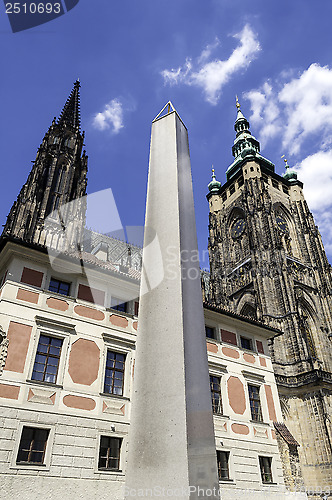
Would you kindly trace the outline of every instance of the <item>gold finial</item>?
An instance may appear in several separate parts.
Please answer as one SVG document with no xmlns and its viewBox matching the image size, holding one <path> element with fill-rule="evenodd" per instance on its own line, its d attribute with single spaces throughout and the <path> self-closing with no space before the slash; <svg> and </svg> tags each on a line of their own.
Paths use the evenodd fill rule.
<svg viewBox="0 0 332 500">
<path fill-rule="evenodd" d="M 236 96 L 236 106 L 239 111 L 241 106 L 240 104 L 238 98 L 237 94 Z"/>
<path fill-rule="evenodd" d="M 216 174 L 215 173 L 215 170 L 213 164 L 212 165 L 212 175 Z"/>
<path fill-rule="evenodd" d="M 284 159 L 285 165 L 286 170 L 288 167 L 289 169 L 288 161 L 285 157 L 285 155 L 283 155 L 282 154 L 281 159 Z"/>
</svg>

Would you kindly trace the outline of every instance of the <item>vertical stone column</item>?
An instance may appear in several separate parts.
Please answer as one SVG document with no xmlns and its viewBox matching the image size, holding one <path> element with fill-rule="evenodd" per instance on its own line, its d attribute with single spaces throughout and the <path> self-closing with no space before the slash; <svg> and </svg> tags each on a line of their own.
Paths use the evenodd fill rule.
<svg viewBox="0 0 332 500">
<path fill-rule="evenodd" d="M 165 116 L 158 115 L 152 124 L 143 257 L 143 266 L 134 383 L 129 441 L 128 465 L 126 475 L 126 494 L 138 494 L 141 489 L 148 498 L 159 498 L 169 490 L 169 496 L 185 499 L 219 498 L 215 443 L 200 279 L 187 128 L 169 102 L 169 111 Z"/>
</svg>

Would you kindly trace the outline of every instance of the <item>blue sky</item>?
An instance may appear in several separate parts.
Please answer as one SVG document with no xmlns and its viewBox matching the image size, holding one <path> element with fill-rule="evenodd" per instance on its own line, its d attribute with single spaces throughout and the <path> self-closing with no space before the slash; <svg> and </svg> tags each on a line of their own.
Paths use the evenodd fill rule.
<svg viewBox="0 0 332 500">
<path fill-rule="evenodd" d="M 9 210 L 28 174 L 40 143 L 54 116 L 58 116 L 76 78 L 81 80 L 81 112 L 87 153 L 89 157 L 88 192 L 111 188 L 124 226 L 138 226 L 144 224 L 144 214 L 151 122 L 168 100 L 172 101 L 188 129 L 189 134 L 199 248 L 202 252 L 207 247 L 208 205 L 205 197 L 213 163 L 219 180 L 225 182 L 225 171 L 232 161 L 231 148 L 234 139 L 235 95 L 239 95 L 243 112 L 250 121 L 252 133 L 260 140 L 262 154 L 274 162 L 278 173 L 284 172 L 283 153 L 298 171 L 299 179 L 305 183 L 305 195 L 319 225 L 330 261 L 332 256 L 332 76 L 331 32 L 332 4 L 329 0 L 304 1 L 298 0 L 273 2 L 258 0 L 247 2 L 236 0 L 80 0 L 79 4 L 65 15 L 39 27 L 13 34 L 2 3 L 0 20 L 1 62 L 1 114 L 0 127 L 2 166 L 0 217 L 3 224 Z"/>
</svg>

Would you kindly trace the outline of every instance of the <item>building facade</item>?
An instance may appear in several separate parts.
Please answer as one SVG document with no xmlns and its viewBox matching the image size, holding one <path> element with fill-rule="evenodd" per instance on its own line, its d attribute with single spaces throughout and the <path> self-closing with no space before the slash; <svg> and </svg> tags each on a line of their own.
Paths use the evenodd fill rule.
<svg viewBox="0 0 332 500">
<path fill-rule="evenodd" d="M 71 493 L 74 498 L 123 499 L 130 420 L 130 401 L 135 370 L 135 343 L 138 332 L 138 316 L 141 251 L 136 247 L 84 229 L 85 204 L 75 204 L 75 199 L 85 193 L 87 166 L 79 120 L 79 83 L 76 82 L 59 120 L 53 122 L 40 147 L 33 168 L 8 217 L 0 243 L 0 270 L 1 284 L 0 307 L 1 342 L 0 349 L 0 396 L 3 427 L 0 449 L 1 490 L 7 499 L 60 498 Z M 284 424 L 269 347 L 272 342 L 277 352 L 282 333 L 277 326 L 238 314 L 220 305 L 205 303 L 205 320 L 218 469 L 222 498 L 282 498 L 292 490 L 294 498 L 303 498 L 298 493 L 302 486 L 298 455 L 299 444 L 287 430 Z"/>
<path fill-rule="evenodd" d="M 286 163 L 286 173 L 282 176 L 275 173 L 274 165 L 260 154 L 259 142 L 251 134 L 248 122 L 242 113 L 237 101 L 238 112 L 235 127 L 236 136 L 232 150 L 235 159 L 226 172 L 227 181 L 223 186 L 214 175 L 210 184 L 208 198 L 210 210 L 209 239 L 209 248 L 211 271 L 211 299 L 214 304 L 224 306 L 237 313 L 261 320 L 266 324 L 280 329 L 284 333 L 276 338 L 271 349 L 271 353 L 285 420 L 292 433 L 300 444 L 299 452 L 303 475 L 306 486 L 315 489 L 332 487 L 332 431 L 330 417 L 332 413 L 332 371 L 331 340 L 332 280 L 331 267 L 326 256 L 320 234 L 303 195 L 303 185 Z"/>
</svg>

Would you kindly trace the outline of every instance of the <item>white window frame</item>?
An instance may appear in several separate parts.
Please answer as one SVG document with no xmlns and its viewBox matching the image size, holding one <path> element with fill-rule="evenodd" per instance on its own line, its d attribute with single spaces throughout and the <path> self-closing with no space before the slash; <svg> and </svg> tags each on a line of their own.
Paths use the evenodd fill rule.
<svg viewBox="0 0 332 500">
<path fill-rule="evenodd" d="M 226 379 L 225 375 L 228 373 L 227 366 L 216 362 L 209 359 L 208 361 L 209 375 L 214 376 L 220 377 L 221 401 L 223 413 L 220 415 L 213 413 L 213 418 L 224 419 L 224 418 L 228 419 L 229 417 L 225 412 L 227 402 L 227 414 L 229 411 L 228 399 L 226 389 Z M 210 383 L 210 378 L 209 381 Z"/>
<path fill-rule="evenodd" d="M 104 348 L 101 363 L 101 368 L 102 372 L 100 392 L 101 395 L 106 398 L 110 397 L 124 399 L 122 398 L 129 399 L 131 378 L 131 370 L 133 363 L 133 357 L 132 353 L 135 346 L 134 340 L 125 339 L 109 333 L 103 333 L 102 335 L 104 342 Z M 107 351 L 111 351 L 119 353 L 125 355 L 124 380 L 123 389 L 123 393 L 120 397 L 120 395 L 104 393 L 105 376 L 106 368 L 107 355 Z"/>
<path fill-rule="evenodd" d="M 54 426 L 33 421 L 23 420 L 19 422 L 18 427 L 16 433 L 16 438 L 12 456 L 9 468 L 12 469 L 39 470 L 48 471 L 50 470 L 51 456 L 54 440 L 55 431 Z M 17 464 L 16 461 L 18 455 L 19 447 L 23 431 L 23 427 L 28 427 L 49 430 L 44 459 L 44 463 L 39 465 L 35 464 L 28 465 L 26 464 Z"/>
<path fill-rule="evenodd" d="M 110 431 L 97 430 L 97 444 L 95 452 L 94 471 L 95 474 L 105 474 L 110 475 L 125 476 L 126 458 L 126 454 L 128 446 L 128 435 L 122 432 L 116 430 L 116 423 L 110 423 Z M 120 453 L 119 470 L 106 470 L 104 469 L 102 470 L 98 468 L 99 460 L 99 452 L 100 448 L 101 436 L 106 436 L 106 437 L 122 439 Z M 114 428 L 114 431 L 111 429 Z"/>
<path fill-rule="evenodd" d="M 257 373 L 251 372 L 245 371 L 247 370 L 242 370 L 242 374 L 245 380 L 246 384 L 246 392 L 245 390 L 246 401 L 250 418 L 250 422 L 256 425 L 262 425 L 269 426 L 268 422 L 269 420 L 268 415 L 268 411 L 266 397 L 262 397 L 263 392 L 262 388 L 265 383 L 265 379 L 264 375 L 261 375 Z M 256 421 L 252 420 L 250 402 L 248 384 L 250 385 L 259 386 L 259 392 L 260 402 L 262 417 L 262 421 Z"/>
<path fill-rule="evenodd" d="M 35 318 L 37 326 L 35 334 L 33 349 L 31 354 L 30 365 L 28 371 L 28 379 L 29 383 L 40 385 L 47 387 L 55 387 L 62 386 L 65 373 L 65 367 L 67 363 L 71 335 L 76 335 L 75 327 L 71 324 L 60 321 L 37 316 Z M 36 357 L 39 341 L 41 335 L 45 335 L 51 337 L 60 339 L 63 341 L 61 351 L 56 382 L 54 383 L 55 384 L 31 379 Z"/>
<path fill-rule="evenodd" d="M 220 445 L 216 444 L 216 452 L 224 452 L 229 453 L 228 467 L 229 473 L 229 479 L 220 479 L 218 473 L 218 480 L 220 484 L 234 484 L 235 482 L 234 476 L 233 457 L 233 451 L 232 449 L 227 447 L 223 447 L 222 442 L 223 441 L 220 441 Z M 218 460 L 217 462 L 217 472 L 218 470 Z"/>
<path fill-rule="evenodd" d="M 275 455 L 271 455 L 270 453 L 266 453 L 262 452 L 262 453 L 257 454 L 257 458 L 258 468 L 259 473 L 260 485 L 263 487 L 268 488 L 277 484 L 278 484 L 275 479 L 276 479 L 277 475 Z M 266 457 L 271 459 L 271 466 L 272 482 L 263 482 L 262 477 L 260 465 L 259 457 Z"/>
</svg>

